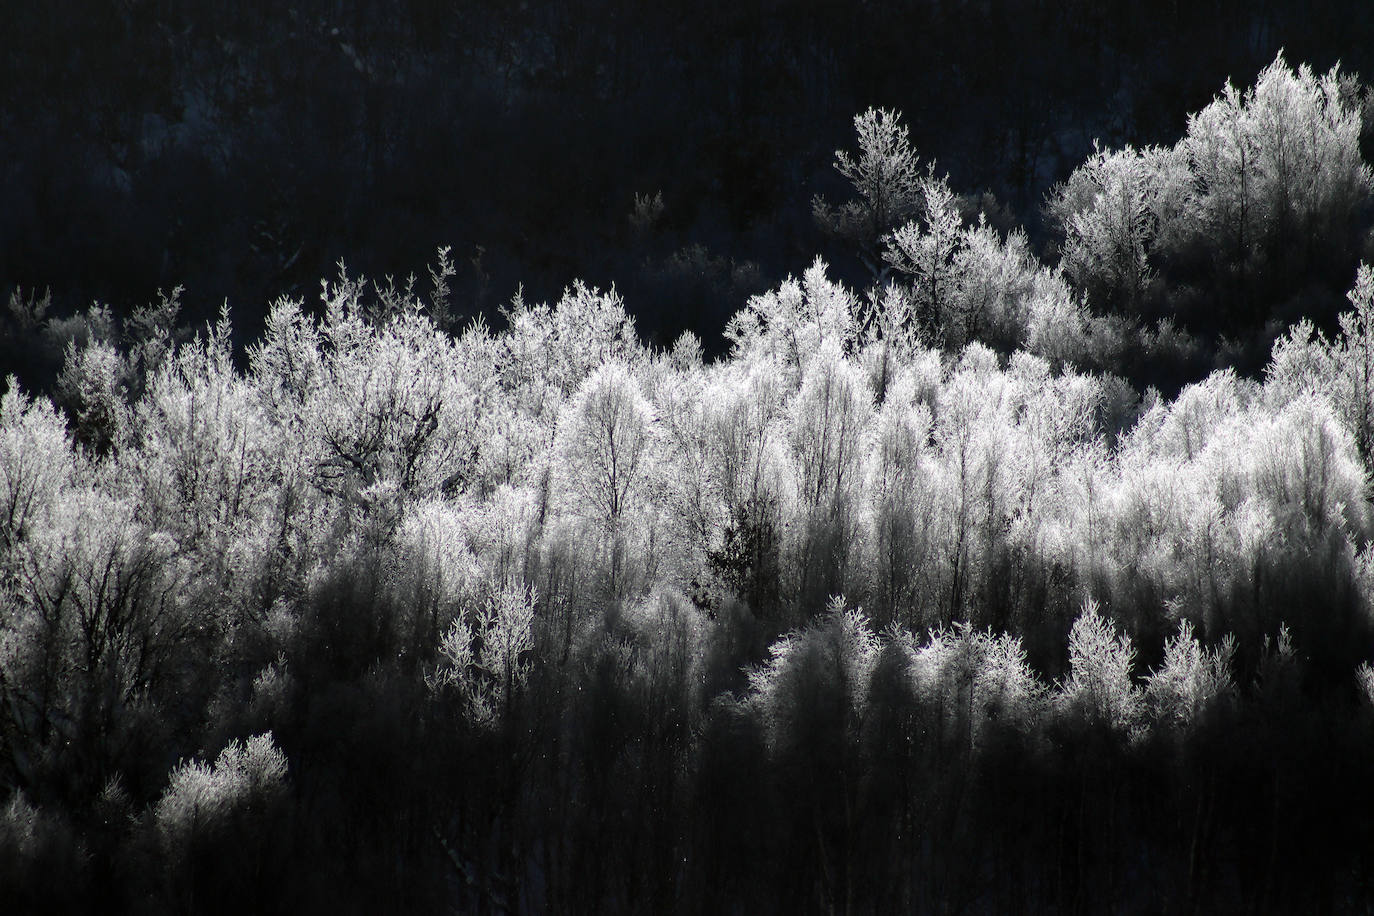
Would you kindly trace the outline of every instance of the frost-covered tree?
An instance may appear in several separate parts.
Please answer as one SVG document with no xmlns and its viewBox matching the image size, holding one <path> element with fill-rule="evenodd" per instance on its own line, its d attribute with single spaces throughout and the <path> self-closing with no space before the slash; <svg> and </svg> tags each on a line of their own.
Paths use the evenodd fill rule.
<svg viewBox="0 0 1374 916">
<path fill-rule="evenodd" d="M 749 501 L 779 497 L 784 474 L 785 450 L 782 427 L 787 393 L 770 363 L 755 365 L 736 365 L 724 368 L 711 379 L 710 386 L 703 396 L 706 402 L 709 441 L 712 451 L 711 470 L 727 509 L 732 510 Z"/>
<path fill-rule="evenodd" d="M 912 291 L 917 303 L 918 312 L 927 324 L 942 331 L 956 318 L 951 314 L 959 278 L 956 260 L 963 243 L 960 217 L 954 195 L 945 180 L 937 178 L 932 174 L 921 180 L 920 187 L 924 204 L 920 222 L 908 222 L 892 233 L 883 257 L 894 268 L 912 278 Z"/>
<path fill-rule="evenodd" d="M 1128 734 L 1136 725 L 1142 710 L 1141 690 L 1131 681 L 1136 652 L 1128 635 L 1117 631 L 1111 622 L 1102 616 L 1095 603 L 1089 600 L 1073 625 L 1069 637 L 1070 675 L 1061 688 L 1058 702 L 1064 711 L 1090 727 L 1104 728 L 1122 735 Z"/>
<path fill-rule="evenodd" d="M 1066 276 L 1092 299 L 1137 313 L 1145 305 L 1197 306 L 1203 301 L 1196 290 L 1201 266 L 1209 266 L 1213 300 L 1254 317 L 1254 297 L 1309 295 L 1299 284 L 1319 279 L 1319 273 L 1354 256 L 1353 217 L 1370 197 L 1371 173 L 1359 153 L 1362 112 L 1338 67 L 1319 77 L 1307 65 L 1291 68 L 1280 55 L 1260 73 L 1254 86 L 1243 91 L 1230 84 L 1205 108 L 1189 118 L 1187 135 L 1171 148 L 1106 150 L 1101 148 L 1050 194 L 1046 213 L 1062 235 L 1061 266 Z M 1215 315 L 1191 312 L 1181 317 L 1211 328 L 1217 324 Z M 1270 289 L 1256 283 L 1267 278 Z"/>
<path fill-rule="evenodd" d="M 1137 311 L 1153 275 L 1149 258 L 1159 226 L 1153 205 L 1157 192 L 1155 185 L 1155 160 L 1164 154 L 1151 150 L 1139 152 L 1129 147 L 1115 152 L 1096 147 L 1093 155 L 1062 185 L 1052 191 L 1048 207 L 1049 216 L 1063 234 L 1060 266 L 1066 276 L 1105 304 L 1131 312 Z"/>
<path fill-rule="evenodd" d="M 128 762 L 139 742 L 138 726 L 191 684 L 199 666 L 194 653 L 204 651 L 214 634 L 213 621 L 185 602 L 186 579 L 170 540 L 136 522 L 132 503 L 86 484 L 63 490 L 46 525 L 36 528 L 11 558 L 9 578 L 4 587 L 5 614 L 0 620 L 0 688 L 6 696 L 3 713 L 14 762 L 25 780 L 52 778 L 58 767 L 70 785 L 87 792 L 103 781 L 111 766 Z"/>
<path fill-rule="evenodd" d="M 803 610 L 815 611 L 830 595 L 848 589 L 859 533 L 857 521 L 861 480 L 861 451 L 872 412 L 871 394 L 858 370 L 831 345 L 814 356 L 789 407 L 789 434 L 799 512 L 794 525 L 796 577 Z"/>
<path fill-rule="evenodd" d="M 565 408 L 559 424 L 557 444 L 560 495 L 570 513 L 581 520 L 609 546 L 611 591 L 618 595 L 623 582 L 628 525 L 633 514 L 648 507 L 651 464 L 656 460 L 657 437 L 654 408 L 642 394 L 637 380 L 622 363 L 608 362 L 592 373 Z"/>
<path fill-rule="evenodd" d="M 1361 455 L 1369 462 L 1374 456 L 1374 270 L 1362 263 L 1359 268 L 1354 287 L 1346 294 L 1351 307 L 1339 315 L 1340 336 L 1332 354 L 1334 363 L 1336 388 L 1331 392 L 1337 410 L 1354 436 Z"/>
<path fill-rule="evenodd" d="M 858 158 L 846 151 L 836 151 L 834 166 L 851 184 L 860 198 L 833 208 L 818 196 L 813 202 L 813 212 L 818 223 L 826 230 L 857 245 L 860 257 L 877 280 L 881 281 L 886 273 L 880 247 L 884 236 L 916 213 L 923 203 L 918 158 L 910 143 L 908 132 L 898 112 L 871 108 L 853 119 L 859 148 Z"/>
<path fill-rule="evenodd" d="M 971 755 L 979 749 L 990 732 L 999 728 L 1032 731 L 1045 711 L 1048 692 L 1028 664 L 1022 644 L 1016 636 L 979 631 L 965 623 L 933 631 L 922 643 L 909 646 L 911 680 L 914 696 L 930 726 L 931 738 L 939 745 L 955 749 L 962 755 Z"/>
<path fill-rule="evenodd" d="M 499 547 L 480 559 L 477 552 L 489 553 L 489 540 L 482 509 L 462 500 L 431 498 L 409 507 L 397 533 L 395 548 L 399 575 L 395 579 L 408 588 L 397 603 L 409 610 L 414 621 L 412 651 L 421 660 L 431 654 L 443 631 L 463 607 L 476 601 L 481 591 L 480 583 L 488 577 L 496 581 L 523 570 L 521 559 L 504 556 Z M 503 532 L 518 544 L 522 533 L 517 522 Z M 491 514 L 500 514 L 494 505 Z"/>
<path fill-rule="evenodd" d="M 859 339 L 858 302 L 852 293 L 826 276 L 827 264 L 818 257 L 799 281 L 790 277 L 777 289 L 751 298 L 744 308 L 732 317 L 725 328 L 725 336 L 732 343 L 732 358 L 747 364 L 770 360 L 786 372 L 791 381 L 797 381 L 806 365 L 826 343 L 847 353 Z"/>
<path fill-rule="evenodd" d="M 439 665 L 426 679 L 432 690 L 454 689 L 460 699 L 462 716 L 475 728 L 496 728 L 505 723 L 516 699 L 527 683 L 533 667 L 535 592 L 521 583 L 501 588 L 494 588 L 475 610 L 459 612 L 443 635 L 438 647 Z"/>
<path fill-rule="evenodd" d="M 227 744 L 211 765 L 197 760 L 184 761 L 170 772 L 168 785 L 148 815 L 150 867 L 157 869 L 146 877 L 160 880 L 153 884 L 154 897 L 170 908 L 201 912 L 232 912 L 237 906 L 270 906 L 283 878 L 282 866 L 288 840 L 289 781 L 287 756 L 276 746 L 271 731 Z"/>
<path fill-rule="evenodd" d="M 913 296 L 904 284 L 889 282 L 882 287 L 870 289 L 861 310 L 862 344 L 858 358 L 869 377 L 869 383 L 879 403 L 886 401 L 889 386 L 900 371 L 902 365 L 914 359 L 923 348 L 922 341 L 927 335 L 920 325 Z"/>
<path fill-rule="evenodd" d="M 956 198 L 946 181 L 930 173 L 920 181 L 925 206 L 919 219 L 908 222 L 886 237 L 885 259 L 907 282 L 897 288 L 869 294 L 872 302 L 864 317 L 869 338 L 898 342 L 918 334 L 954 350 L 976 340 L 1007 352 L 1030 345 L 1049 354 L 1086 363 L 1090 354 L 1086 341 L 1088 316 L 1057 275 L 1045 269 L 1032 254 L 1025 234 L 1016 230 L 1004 236 L 980 213 L 976 222 L 964 226 Z M 1070 308 L 1046 309 L 1044 299 L 1061 298 Z M 1068 349 L 1050 337 L 1074 340 Z M 1065 292 L 1057 297 L 1056 281 Z"/>
<path fill-rule="evenodd" d="M 556 415 L 560 402 L 572 395 L 589 375 L 605 362 L 618 361 L 634 365 L 644 354 L 636 334 L 634 321 L 626 311 L 622 298 L 613 290 L 605 292 L 578 282 L 565 291 L 561 299 L 553 305 L 526 303 L 520 295 L 503 312 L 508 326 L 499 337 L 502 353 L 498 364 L 502 388 L 518 397 L 523 407 L 541 416 Z"/>
<path fill-rule="evenodd" d="M 915 623 L 922 598 L 930 595 L 931 553 L 935 524 L 932 509 L 932 490 L 926 478 L 932 471 L 933 458 L 928 448 L 932 419 L 928 405 L 915 403 L 914 381 L 906 374 L 894 383 L 875 421 L 865 461 L 866 527 L 870 553 L 861 560 L 868 568 L 868 582 L 875 618 L 880 624 L 899 619 L 909 627 Z"/>
<path fill-rule="evenodd" d="M 1216 648 L 1206 649 L 1199 644 L 1188 621 L 1181 620 L 1177 633 L 1165 642 L 1163 664 L 1147 678 L 1144 690 L 1145 701 L 1154 719 L 1161 727 L 1186 733 L 1198 721 L 1220 704 L 1234 699 L 1236 689 L 1231 668 L 1236 649 L 1235 638 L 1228 635 Z"/>
<path fill-rule="evenodd" d="M 118 447 L 126 431 L 128 411 L 125 366 L 120 354 L 113 344 L 104 340 L 94 340 L 79 348 L 75 342 L 68 344 L 63 368 L 58 380 L 58 398 L 71 415 L 74 440 L 96 456 L 105 456 Z"/>
<path fill-rule="evenodd" d="M 857 740 L 862 724 L 873 665 L 877 661 L 878 640 L 870 628 L 862 609 L 846 609 L 843 598 L 832 599 L 823 615 L 806 628 L 784 637 L 769 648 L 769 661 L 750 673 L 751 702 L 763 722 L 772 752 L 782 757 L 823 747 L 827 753 L 844 752 L 845 746 Z"/>
<path fill-rule="evenodd" d="M 1042 269 L 1031 251 L 1024 231 L 1012 231 L 1004 241 L 981 213 L 979 221 L 964 230 L 962 243 L 956 258 L 956 274 L 959 278 L 952 316 L 954 339 L 960 343 L 977 339 L 1004 350 L 1018 349 L 1026 338 L 1027 312 L 1026 304 L 1033 294 Z"/>
<path fill-rule="evenodd" d="M 1114 362 L 1119 355 L 1122 344 L 1106 335 L 1103 341 L 1094 340 L 1094 324 L 1079 295 L 1074 292 L 1060 274 L 1042 271 L 1035 278 L 1025 300 L 1021 304 L 1026 314 L 1023 341 L 1024 349 L 1061 365 L 1067 364 L 1090 365 Z"/>
<path fill-rule="evenodd" d="M 651 457 L 654 416 L 652 405 L 644 398 L 634 377 L 619 363 L 607 363 L 597 370 L 579 390 L 569 405 L 559 434 L 560 455 L 565 464 L 563 470 L 573 504 L 592 521 L 613 528 L 640 497 Z"/>
<path fill-rule="evenodd" d="M 791 405 L 791 444 L 798 468 L 799 497 L 805 506 L 838 505 L 858 483 L 859 453 L 872 408 L 871 395 L 859 372 L 832 346 L 821 349 L 803 377 L 801 387 Z"/>
<path fill-rule="evenodd" d="M 147 392 L 134 408 L 132 425 L 138 448 L 121 466 L 136 488 L 146 519 L 176 537 L 184 549 L 197 551 L 208 563 L 204 570 L 228 587 L 230 579 L 252 579 L 254 564 L 268 545 L 254 544 L 269 535 L 279 476 L 278 456 L 286 450 L 278 438 L 282 431 L 271 423 L 253 389 L 233 368 L 228 317 L 224 316 L 206 335 L 168 355 L 146 383 Z"/>
<path fill-rule="evenodd" d="M 1198 203 L 1201 218 L 1227 250 L 1226 256 L 1240 266 L 1242 278 L 1249 265 L 1250 249 L 1260 234 L 1260 215 L 1257 160 L 1260 138 L 1255 128 L 1242 93 L 1228 81 L 1221 94 L 1202 110 L 1189 118 L 1188 133 L 1181 145 L 1198 188 Z"/>
<path fill-rule="evenodd" d="M 326 318 L 320 329 L 321 363 L 317 382 L 303 408 L 315 447 L 314 482 L 322 491 L 364 507 L 385 506 L 395 498 L 389 494 L 430 494 L 463 489 L 474 475 L 484 434 L 482 407 L 484 389 L 492 384 L 489 367 L 467 359 L 463 339 L 457 342 L 434 327 L 422 314 L 403 314 L 373 328 L 346 284 L 326 290 Z"/>
<path fill-rule="evenodd" d="M 722 367 L 713 377 L 704 395 L 707 427 L 709 487 L 719 496 L 720 515 L 707 556 L 711 567 L 725 585 L 758 614 L 770 613 L 778 599 L 780 537 L 793 474 L 786 428 L 785 399 L 787 392 L 771 361 Z"/>
<path fill-rule="evenodd" d="M 1314 395 L 1327 399 L 1354 438 L 1361 457 L 1368 463 L 1374 451 L 1374 346 L 1374 270 L 1362 263 L 1358 269 L 1354 287 L 1346 293 L 1351 307 L 1338 315 L 1339 333 L 1333 340 L 1319 333 L 1309 320 L 1300 321 L 1275 342 L 1270 362 L 1266 367 L 1265 394 L 1275 410 L 1300 397 Z"/>
<path fill-rule="evenodd" d="M 12 375 L 5 382 L 6 390 L 0 394 L 0 556 L 7 556 L 8 552 L 33 535 L 35 526 L 46 526 L 60 494 L 71 482 L 77 466 L 65 424 L 49 400 L 30 396 L 20 389 L 18 382 Z"/>
<path fill-rule="evenodd" d="M 1374 710 L 1374 665 L 1364 661 L 1356 670 L 1356 680 L 1361 700 L 1368 707 Z"/>
<path fill-rule="evenodd" d="M 1304 243 L 1310 247 L 1334 229 L 1344 228 L 1350 214 L 1369 196 L 1371 175 L 1360 154 L 1361 112 L 1343 91 L 1338 66 L 1318 77 L 1306 63 L 1293 70 L 1280 55 L 1260 73 L 1253 89 L 1246 96 L 1246 114 L 1256 136 L 1256 190 L 1266 228 L 1277 245 Z"/>
<path fill-rule="evenodd" d="M 1014 428 L 1018 382 L 1000 370 L 997 355 L 977 342 L 966 347 L 957 366 L 940 392 L 935 409 L 935 433 L 939 459 L 932 482 L 936 488 L 943 575 L 947 576 L 946 591 L 937 604 L 939 621 L 946 623 L 991 610 L 986 587 L 995 581 L 994 565 L 1004 549 L 1025 466 Z"/>
<path fill-rule="evenodd" d="M 1275 341 L 1269 362 L 1265 367 L 1264 389 L 1266 401 L 1273 406 L 1282 405 L 1303 394 L 1329 391 L 1336 372 L 1333 362 L 1330 342 L 1318 332 L 1310 320 L 1302 319 Z"/>
</svg>

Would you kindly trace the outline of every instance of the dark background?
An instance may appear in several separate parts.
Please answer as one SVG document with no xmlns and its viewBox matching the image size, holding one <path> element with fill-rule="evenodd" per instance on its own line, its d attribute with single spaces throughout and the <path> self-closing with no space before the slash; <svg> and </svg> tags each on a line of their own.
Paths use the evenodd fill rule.
<svg viewBox="0 0 1374 916">
<path fill-rule="evenodd" d="M 30 4 L 10 1 L 0 58 L 0 295 L 50 289 L 58 315 L 102 301 L 121 315 L 184 283 L 182 320 L 200 323 L 229 301 L 240 337 L 255 338 L 268 302 L 283 292 L 315 303 L 320 277 L 335 274 L 337 260 L 372 278 L 423 272 L 439 245 L 451 245 L 458 267 L 457 308 L 491 314 L 523 284 L 527 300 L 547 300 L 576 278 L 620 290 L 646 338 L 662 343 L 689 327 L 716 351 L 724 321 L 745 299 L 824 253 L 840 277 L 859 284 L 868 279 L 851 253 L 819 232 L 809 214 L 813 194 L 841 200 L 848 191 L 831 164 L 836 147 L 853 147 L 852 116 L 871 105 L 902 110 L 916 148 L 964 193 L 992 192 L 1006 224 L 1021 223 L 1041 245 L 1040 206 L 1047 189 L 1081 162 L 1096 137 L 1107 145 L 1172 143 L 1228 78 L 1244 88 L 1282 47 L 1289 62 L 1374 74 L 1374 4 L 1363 2 L 1029 0 L 852 2 L 699 0 L 519 0 L 249 3 L 61 0 Z M 662 192 L 663 211 L 647 225 L 630 221 L 635 195 Z"/>
</svg>

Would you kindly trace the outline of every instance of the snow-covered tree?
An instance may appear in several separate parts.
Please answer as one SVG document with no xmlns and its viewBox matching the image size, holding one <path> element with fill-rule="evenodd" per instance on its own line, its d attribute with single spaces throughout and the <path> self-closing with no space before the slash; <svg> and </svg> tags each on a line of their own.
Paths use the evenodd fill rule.
<svg viewBox="0 0 1374 916">
<path fill-rule="evenodd" d="M 791 405 L 791 442 L 798 469 L 799 497 L 806 506 L 837 505 L 857 484 L 860 450 L 872 407 L 869 391 L 859 372 L 832 346 L 821 349 L 803 377 L 801 388 Z"/>
<path fill-rule="evenodd" d="M 32 397 L 21 390 L 16 379 L 11 376 L 5 381 L 6 390 L 0 394 L 0 557 L 33 534 L 35 526 L 45 527 L 61 493 L 71 482 L 76 470 L 76 462 L 63 420 L 48 399 Z"/>
<path fill-rule="evenodd" d="M 1339 315 L 1340 336 L 1332 352 L 1335 371 L 1335 390 L 1330 392 L 1337 411 L 1353 434 L 1360 452 L 1367 462 L 1374 458 L 1374 272 L 1367 264 L 1360 264 L 1354 287 L 1346 294 L 1352 308 Z"/>
<path fill-rule="evenodd" d="M 504 724 L 517 697 L 527 684 L 533 665 L 532 652 L 534 648 L 533 625 L 536 596 L 533 590 L 519 583 L 503 588 L 494 588 L 475 610 L 458 614 L 444 633 L 438 647 L 439 665 L 426 679 L 432 690 L 454 688 L 460 700 L 463 718 L 477 728 L 493 728 Z"/>
<path fill-rule="evenodd" d="M 910 144 L 908 132 L 898 112 L 871 108 L 854 118 L 859 150 L 857 158 L 846 151 L 836 151 L 834 166 L 851 184 L 860 198 L 833 208 L 818 196 L 813 202 L 813 211 L 818 223 L 832 233 L 856 244 L 862 259 L 875 278 L 881 280 L 886 272 L 879 247 L 885 235 L 908 220 L 922 205 L 918 157 Z"/>
<path fill-rule="evenodd" d="M 1069 638 L 1070 675 L 1061 688 L 1058 702 L 1063 710 L 1090 726 L 1104 728 L 1125 735 L 1135 727 L 1142 711 L 1142 693 L 1131 679 L 1136 652 L 1128 635 L 1117 631 L 1113 624 L 1101 615 L 1096 604 L 1089 600 L 1073 625 Z"/>
<path fill-rule="evenodd" d="M 561 299 L 553 305 L 526 303 L 520 295 L 504 312 L 508 327 L 499 337 L 503 352 L 498 364 L 502 388 L 517 395 L 524 408 L 542 416 L 556 415 L 559 404 L 574 393 L 590 374 L 608 360 L 634 364 L 644 357 L 633 323 L 620 296 L 613 289 L 607 293 L 578 282 L 565 291 Z"/>
<path fill-rule="evenodd" d="M 170 355 L 147 382 L 147 393 L 135 407 L 132 425 L 138 440 L 137 456 L 120 463 L 135 485 L 146 519 L 175 535 L 187 549 L 208 547 L 213 559 L 230 561 L 241 546 L 272 527 L 267 517 L 274 505 L 278 455 L 285 450 L 251 387 L 234 370 L 229 340 L 230 328 L 226 315 L 209 333 Z"/>
<path fill-rule="evenodd" d="M 864 460 L 867 540 L 870 552 L 862 561 L 868 568 L 868 585 L 874 617 L 880 624 L 899 619 L 907 625 L 914 625 L 922 598 L 930 594 L 935 516 L 932 510 L 933 492 L 926 477 L 932 472 L 933 457 L 927 448 L 933 422 L 928 405 L 915 403 L 913 379 L 906 373 L 894 383 L 875 420 Z"/>
<path fill-rule="evenodd" d="M 1165 642 L 1163 664 L 1147 678 L 1144 690 L 1146 702 L 1156 722 L 1165 728 L 1186 731 L 1218 704 L 1234 699 L 1235 691 L 1232 668 L 1236 645 L 1234 638 L 1229 636 L 1213 649 L 1203 648 L 1194 636 L 1191 625 L 1187 620 L 1181 620 L 1177 633 Z"/>
<path fill-rule="evenodd" d="M 156 899 L 168 908 L 217 912 L 231 896 L 237 906 L 269 907 L 283 880 L 282 863 L 288 848 L 290 791 L 287 759 L 270 731 L 229 743 L 211 764 L 195 760 L 182 762 L 170 772 L 168 785 L 150 811 L 144 826 L 148 833 L 149 875 Z"/>
<path fill-rule="evenodd" d="M 933 174 L 922 179 L 920 187 L 924 203 L 920 222 L 908 222 L 891 234 L 883 256 L 891 266 L 912 278 L 912 292 L 917 304 L 917 310 L 927 324 L 942 331 L 958 317 L 952 314 L 959 278 L 957 258 L 964 242 L 960 217 L 954 195 L 945 180 L 936 178 Z"/>
<path fill-rule="evenodd" d="M 859 339 L 858 302 L 852 293 L 826 276 L 827 264 L 818 257 L 799 281 L 790 277 L 777 289 L 751 298 L 744 308 L 731 317 L 724 334 L 731 343 L 733 358 L 743 362 L 771 361 L 786 372 L 790 380 L 797 381 L 808 363 L 826 343 L 847 353 Z"/>
<path fill-rule="evenodd" d="M 1048 213 L 1064 235 L 1060 265 L 1065 275 L 1081 288 L 1105 299 L 1104 304 L 1131 311 L 1137 311 L 1153 275 L 1149 258 L 1159 226 L 1152 207 L 1155 194 L 1153 160 L 1158 154 L 1153 151 L 1138 152 L 1129 146 L 1118 152 L 1095 147 L 1094 154 L 1051 194 Z"/>
<path fill-rule="evenodd" d="M 119 446 L 126 431 L 128 410 L 125 365 L 116 347 L 106 340 L 93 340 L 79 348 L 75 342 L 68 344 L 63 369 L 58 379 L 58 398 L 71 415 L 74 440 L 97 456 L 107 455 Z"/>
<path fill-rule="evenodd" d="M 779 640 L 770 647 L 768 662 L 750 673 L 750 704 L 762 721 L 771 752 L 782 758 L 807 753 L 846 754 L 849 745 L 856 742 L 863 724 L 871 675 L 878 656 L 879 640 L 871 630 L 862 609 L 847 609 L 843 599 L 836 597 L 812 624 Z"/>
<path fill-rule="evenodd" d="M 638 382 L 623 364 L 609 361 L 593 372 L 567 405 L 560 420 L 557 442 L 559 492 L 568 512 L 579 519 L 609 545 L 612 594 L 618 594 L 623 584 L 626 545 L 633 514 L 648 508 L 651 465 L 657 460 L 657 438 L 655 410 L 642 393 Z"/>
</svg>

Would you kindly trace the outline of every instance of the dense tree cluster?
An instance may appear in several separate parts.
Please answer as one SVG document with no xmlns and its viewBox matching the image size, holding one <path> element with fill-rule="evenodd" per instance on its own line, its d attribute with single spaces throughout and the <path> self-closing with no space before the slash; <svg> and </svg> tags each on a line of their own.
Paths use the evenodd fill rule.
<svg viewBox="0 0 1374 916">
<path fill-rule="evenodd" d="M 271 304 L 262 334 L 237 361 L 230 314 L 190 335 L 178 329 L 178 291 L 123 321 L 98 306 L 64 321 L 21 299 L 13 313 L 66 347 L 51 398 L 9 377 L 0 405 L 0 888 L 25 911 L 102 908 L 137 911 L 800 912 L 1358 909 L 1373 900 L 1374 516 L 1369 499 L 1374 272 L 1361 266 L 1335 329 L 1300 322 L 1281 335 L 1259 377 L 1222 368 L 1168 396 L 1134 388 L 1130 351 L 1165 334 L 1132 313 L 1158 292 L 1183 220 L 1235 218 L 1245 244 L 1217 229 L 1218 270 L 1268 263 L 1282 233 L 1336 232 L 1369 183 L 1339 81 L 1276 63 L 1247 94 L 1230 91 L 1194 119 L 1181 149 L 1095 153 L 1054 200 L 1067 232 L 1062 264 L 1043 265 L 1022 236 L 962 215 L 945 179 L 916 165 L 899 118 L 884 111 L 858 117 L 860 152 L 836 158 L 858 194 L 855 204 L 815 207 L 872 261 L 874 284 L 854 291 L 821 261 L 745 303 L 724 328 L 727 354 L 711 361 L 691 333 L 665 348 L 645 345 L 619 295 L 577 283 L 552 304 L 510 303 L 499 327 L 454 321 L 447 250 L 422 285 L 367 281 L 341 270 L 313 303 L 287 296 Z M 1330 134 L 1326 173 L 1302 165 L 1302 192 L 1273 184 L 1274 127 L 1259 110 L 1279 89 L 1307 102 L 1298 151 Z M 1246 119 L 1256 163 L 1241 217 L 1197 146 L 1224 106 Z M 1162 203 L 1164 178 L 1188 197 L 1175 212 Z"/>
<path fill-rule="evenodd" d="M 1243 93 L 1228 82 L 1223 93 L 1189 120 L 1187 133 L 1174 147 L 1100 149 L 1050 195 L 1049 217 L 1063 237 L 1061 265 L 1067 277 L 1105 307 L 1172 320 L 1204 334 L 1252 335 L 1266 324 L 1284 326 L 1302 315 L 1326 319 L 1335 298 L 1326 287 L 1357 259 L 1359 239 L 1355 220 L 1369 204 L 1372 177 L 1361 156 L 1362 96 L 1358 83 L 1335 68 L 1319 77 L 1306 66 L 1291 70 L 1280 56 L 1258 76 L 1255 86 Z"/>
</svg>

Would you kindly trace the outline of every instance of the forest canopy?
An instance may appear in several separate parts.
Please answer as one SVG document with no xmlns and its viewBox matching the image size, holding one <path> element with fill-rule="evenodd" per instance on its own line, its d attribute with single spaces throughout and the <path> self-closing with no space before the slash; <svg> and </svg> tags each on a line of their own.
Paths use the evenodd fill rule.
<svg viewBox="0 0 1374 916">
<path fill-rule="evenodd" d="M 1362 263 L 1372 175 L 1360 151 L 1364 90 L 1337 68 L 1321 74 L 1278 58 L 1244 91 L 1227 84 L 1173 147 L 1098 147 L 1047 199 L 1059 257 L 1042 260 L 1021 229 L 1003 227 L 918 155 L 898 112 L 869 108 L 834 163 L 850 196 L 814 200 L 811 216 L 865 264 L 867 286 L 847 285 L 824 259 L 744 301 L 723 326 L 718 358 L 690 331 L 666 347 L 645 342 L 622 295 L 578 281 L 549 303 L 516 298 L 491 321 L 463 317 L 451 251 L 441 248 L 424 281 L 369 280 L 340 267 L 313 299 L 283 294 L 241 351 L 231 310 L 196 328 L 180 322 L 180 288 L 125 317 L 99 305 L 61 316 L 30 291 L 10 297 L 11 340 L 62 353 L 49 390 L 11 374 L 0 400 L 0 888 L 26 912 L 104 907 L 134 911 L 988 911 L 1289 909 L 1316 900 L 1332 911 L 1369 906 L 1374 858 L 1369 773 L 1374 760 L 1374 522 L 1368 487 L 1374 451 L 1374 270 Z"/>
</svg>

